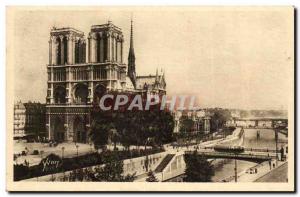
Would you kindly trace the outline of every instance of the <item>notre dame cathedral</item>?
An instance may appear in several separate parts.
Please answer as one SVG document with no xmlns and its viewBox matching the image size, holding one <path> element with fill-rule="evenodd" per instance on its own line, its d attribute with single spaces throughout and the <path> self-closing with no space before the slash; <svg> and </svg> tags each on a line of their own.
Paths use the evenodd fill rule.
<svg viewBox="0 0 300 197">
<path fill-rule="evenodd" d="M 139 76 L 136 73 L 135 56 L 133 42 L 133 26 L 131 22 L 130 47 L 128 57 L 128 66 L 123 62 L 123 54 L 124 38 L 121 29 L 108 21 L 108 24 L 96 25 L 92 26 L 86 42 L 85 36 L 83 32 L 70 27 L 57 28 L 53 28 L 50 33 L 49 50 L 49 64 L 47 65 L 48 79 L 47 84 L 48 84 L 46 101 L 47 105 L 47 121 L 46 125 L 49 139 L 59 142 L 67 141 L 72 142 L 89 143 L 88 134 L 91 121 L 90 113 L 95 102 L 106 92 L 114 91 L 131 93 L 156 94 L 162 95 L 166 94 L 166 85 L 164 72 L 158 73 L 157 70 L 155 75 Z"/>
</svg>

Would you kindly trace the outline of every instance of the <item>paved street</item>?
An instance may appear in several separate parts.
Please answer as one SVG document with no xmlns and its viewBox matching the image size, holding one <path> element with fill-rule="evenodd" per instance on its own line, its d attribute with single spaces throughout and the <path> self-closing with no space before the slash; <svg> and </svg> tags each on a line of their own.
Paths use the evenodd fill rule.
<svg viewBox="0 0 300 197">
<path fill-rule="evenodd" d="M 55 147 L 50 147 L 49 144 L 45 143 L 33 143 L 15 142 L 15 146 L 14 153 L 17 154 L 21 153 L 23 150 L 24 152 L 26 147 L 28 152 L 26 156 L 21 156 L 16 159 L 15 163 L 21 164 L 19 163 L 24 163 L 25 159 L 29 164 L 30 166 L 39 164 L 41 160 L 41 158 L 45 158 L 47 156 L 52 153 L 59 155 L 61 158 L 62 154 L 62 147 L 64 147 L 64 157 L 73 157 L 77 155 L 77 149 L 75 143 L 63 143 L 59 144 Z M 78 155 L 81 155 L 89 153 L 93 151 L 94 151 L 94 147 L 88 144 L 83 144 L 77 143 L 78 147 Z M 38 150 L 39 151 L 39 155 L 32 155 L 32 154 L 34 150 Z M 42 155 L 41 151 L 43 151 Z"/>
<path fill-rule="evenodd" d="M 288 177 L 287 178 L 288 172 L 288 163 L 286 163 L 269 173 L 256 180 L 255 182 L 286 182 Z"/>
<path fill-rule="evenodd" d="M 39 164 L 41 160 L 41 158 L 44 158 L 50 154 L 53 153 L 62 157 L 62 154 L 64 154 L 64 158 L 76 157 L 77 155 L 77 150 L 76 145 L 78 145 L 78 155 L 83 155 L 96 151 L 93 145 L 87 144 L 77 143 L 71 142 L 67 143 L 61 143 L 59 144 L 55 147 L 50 147 L 48 143 L 34 143 L 16 142 L 15 140 L 14 149 L 14 154 L 19 154 L 23 151 L 26 151 L 28 155 L 18 157 L 15 161 L 15 163 L 20 164 L 25 162 L 26 159 L 27 163 L 28 161 L 30 166 Z M 34 150 L 38 150 L 39 151 L 39 155 L 34 155 L 32 154 Z M 125 148 L 124 147 L 120 145 L 116 145 L 119 150 L 123 150 Z M 108 148 L 106 149 L 113 150 L 114 146 L 111 145 L 106 147 Z M 130 148 L 131 150 L 139 148 L 136 146 L 131 146 Z M 139 149 L 144 149 L 144 146 L 140 146 Z M 64 147 L 64 153 L 62 153 L 62 147 Z M 148 145 L 147 148 L 151 148 Z M 42 155 L 41 151 L 43 151 Z M 27 151 L 26 150 L 27 147 Z"/>
<path fill-rule="evenodd" d="M 262 163 L 250 168 L 245 171 L 240 172 L 238 175 L 238 182 L 254 182 L 258 180 L 262 177 L 263 177 L 270 172 L 272 174 L 281 167 L 288 163 L 284 162 L 278 161 L 278 165 L 271 171 L 268 161 Z M 234 177 L 228 177 L 227 181 L 234 182 Z M 276 163 L 273 159 L 272 164 L 275 163 Z M 256 174 L 255 172 L 256 169 Z M 281 173 L 280 171 L 279 173 Z"/>
</svg>

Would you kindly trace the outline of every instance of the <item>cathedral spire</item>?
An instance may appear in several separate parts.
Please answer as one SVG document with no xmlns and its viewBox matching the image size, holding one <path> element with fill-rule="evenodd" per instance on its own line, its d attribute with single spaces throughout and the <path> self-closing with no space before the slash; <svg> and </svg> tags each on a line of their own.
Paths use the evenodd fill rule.
<svg viewBox="0 0 300 197">
<path fill-rule="evenodd" d="M 131 17 L 131 26 L 130 39 L 130 43 L 128 59 L 128 72 L 127 74 L 131 80 L 135 88 L 136 86 L 136 79 L 135 62 L 135 56 L 133 42 L 133 21 Z"/>
<path fill-rule="evenodd" d="M 135 56 L 134 52 L 133 39 L 133 21 L 131 17 L 131 24 L 130 39 L 130 49 L 129 49 L 133 56 Z"/>
<path fill-rule="evenodd" d="M 156 67 L 156 81 L 157 83 L 159 79 L 158 74 L 158 69 Z"/>
</svg>

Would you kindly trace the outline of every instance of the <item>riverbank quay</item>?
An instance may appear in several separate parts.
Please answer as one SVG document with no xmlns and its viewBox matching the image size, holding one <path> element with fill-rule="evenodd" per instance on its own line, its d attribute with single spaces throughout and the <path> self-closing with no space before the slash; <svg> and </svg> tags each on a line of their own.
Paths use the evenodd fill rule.
<svg viewBox="0 0 300 197">
<path fill-rule="evenodd" d="M 281 167 L 282 166 L 287 165 L 287 161 L 281 161 L 271 160 L 273 161 L 268 161 L 255 165 L 252 167 L 237 174 L 237 182 L 258 182 L 256 181 L 263 177 L 270 173 L 275 173 L 277 169 Z M 219 182 L 235 182 L 235 180 L 234 176 L 230 176 L 225 179 L 217 181 Z"/>
<path fill-rule="evenodd" d="M 123 167 L 124 175 L 129 175 L 127 174 L 138 176 L 147 173 L 147 171 L 145 167 L 145 163 L 147 159 L 148 161 L 148 166 L 149 170 L 153 170 L 160 164 L 161 160 L 165 157 L 166 153 L 167 152 L 159 152 L 154 154 L 150 154 L 146 156 L 131 158 L 123 160 Z M 21 180 L 20 181 L 28 182 L 41 181 L 70 181 L 70 179 L 75 172 L 79 171 L 83 172 L 86 171 L 91 170 L 95 171 L 95 169 L 100 167 L 101 168 L 105 166 L 105 164 L 100 164 L 98 165 L 94 165 L 92 166 L 79 168 L 68 171 L 50 174 L 42 176 L 39 176 Z"/>
<path fill-rule="evenodd" d="M 170 181 L 179 176 L 183 175 L 185 171 L 185 166 L 184 155 L 186 151 L 202 150 L 203 151 L 210 152 L 214 151 L 213 148 L 214 146 L 223 142 L 230 142 L 230 141 L 234 144 L 239 144 L 241 140 L 243 135 L 243 131 L 241 128 L 237 128 L 231 135 L 226 137 L 226 138 L 207 141 L 195 145 L 189 146 L 179 146 L 165 145 L 164 147 L 167 153 L 166 158 L 162 161 L 161 166 L 165 166 L 159 170 L 156 170 L 153 172 L 159 181 Z M 221 165 L 225 159 L 217 159 L 219 160 L 211 159 L 207 159 L 211 164 L 215 166 Z M 143 174 L 145 175 L 138 176 L 135 181 L 143 181 L 147 178 L 147 174 Z M 172 159 L 167 161 L 168 157 Z M 182 179 L 178 179 L 177 181 L 181 180 Z"/>
<path fill-rule="evenodd" d="M 257 182 L 288 182 L 288 162 L 285 163 L 277 168 L 273 170 L 261 177 L 254 181 Z"/>
</svg>

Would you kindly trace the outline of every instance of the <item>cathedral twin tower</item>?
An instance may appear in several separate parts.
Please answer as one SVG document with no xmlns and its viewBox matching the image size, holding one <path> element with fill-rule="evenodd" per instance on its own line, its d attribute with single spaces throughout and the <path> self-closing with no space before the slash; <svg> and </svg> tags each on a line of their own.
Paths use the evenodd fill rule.
<svg viewBox="0 0 300 197">
<path fill-rule="evenodd" d="M 88 62 L 97 62 L 101 63 L 109 61 L 113 61 L 121 63 L 123 62 L 122 51 L 123 53 L 123 41 L 124 43 L 123 35 L 120 28 L 116 27 L 110 21 L 106 24 L 102 25 L 96 25 L 92 26 L 91 31 L 88 37 Z M 52 65 L 71 64 L 82 63 L 86 63 L 86 41 L 84 37 L 84 33 L 80 31 L 73 28 L 53 28 L 51 31 L 51 37 L 49 42 L 50 46 L 49 52 L 50 52 L 49 64 Z"/>
<path fill-rule="evenodd" d="M 164 78 L 164 74 L 143 76 L 136 76 L 135 65 L 135 56 L 133 46 L 132 21 L 131 24 L 131 29 L 130 46 L 128 58 L 128 69 L 123 60 L 123 54 L 124 38 L 121 29 L 114 25 L 110 21 L 106 24 L 100 25 L 93 25 L 89 34 L 87 43 L 84 37 L 84 33 L 73 28 L 53 28 L 50 33 L 49 50 L 49 65 L 47 65 L 48 79 L 47 84 L 48 84 L 46 101 L 47 105 L 47 122 L 48 138 L 59 142 L 68 141 L 88 143 L 88 132 L 90 124 L 90 112 L 92 107 L 92 103 L 99 101 L 103 94 L 108 91 L 127 92 L 147 92 L 161 94 L 165 94 L 165 90 L 166 86 Z"/>
<path fill-rule="evenodd" d="M 50 34 L 51 36 L 49 53 L 48 80 L 50 80 L 47 101 L 47 103 L 60 103 L 64 102 L 71 103 L 91 103 L 93 98 L 93 87 L 100 84 L 93 83 L 94 80 L 98 80 L 102 82 L 101 85 L 110 90 L 116 89 L 117 90 L 123 89 L 126 81 L 126 66 L 123 62 L 123 35 L 120 29 L 109 22 L 107 24 L 101 25 L 96 25 L 92 26 L 88 39 L 88 61 L 86 61 L 86 49 L 87 45 L 84 37 L 84 33 L 72 28 L 61 28 L 59 29 L 53 28 Z M 89 90 L 83 96 L 84 92 L 80 92 L 80 96 L 76 94 L 72 101 L 72 90 L 71 88 L 72 82 L 84 81 L 89 80 L 89 84 L 85 84 Z M 63 95 L 55 95 L 57 92 L 50 92 L 55 90 L 55 85 L 64 85 L 66 89 L 66 97 Z M 64 82 L 65 84 L 50 83 L 53 82 Z M 60 92 L 58 93 L 62 94 L 65 92 Z"/>
</svg>

